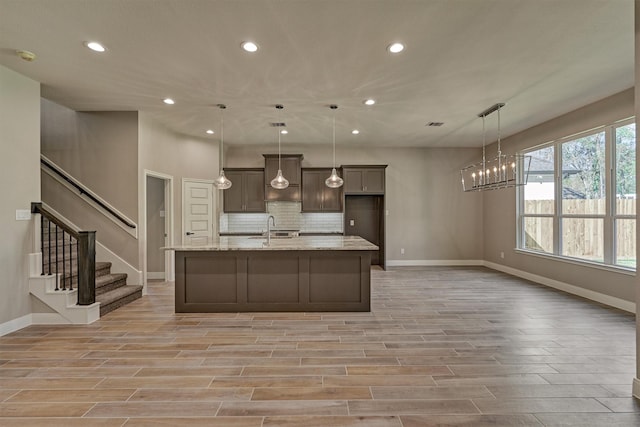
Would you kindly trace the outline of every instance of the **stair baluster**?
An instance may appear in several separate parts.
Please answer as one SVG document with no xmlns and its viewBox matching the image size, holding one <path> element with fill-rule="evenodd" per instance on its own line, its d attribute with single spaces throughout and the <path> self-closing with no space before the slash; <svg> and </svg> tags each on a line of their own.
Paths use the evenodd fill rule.
<svg viewBox="0 0 640 427">
<path fill-rule="evenodd" d="M 41 215 L 41 243 L 43 256 L 42 261 L 42 275 L 56 274 L 55 290 L 73 290 L 74 272 L 73 274 L 74 254 L 73 246 L 76 245 L 75 252 L 75 261 L 77 268 L 78 305 L 90 305 L 95 303 L 95 231 L 75 231 L 66 225 L 43 207 L 41 203 L 32 203 L 32 213 L 37 213 Z M 68 261 L 67 259 L 66 241 L 68 237 L 69 243 Z M 45 226 L 46 228 L 46 242 L 48 247 L 44 251 L 45 239 Z M 67 261 L 69 265 L 67 270 Z"/>
</svg>

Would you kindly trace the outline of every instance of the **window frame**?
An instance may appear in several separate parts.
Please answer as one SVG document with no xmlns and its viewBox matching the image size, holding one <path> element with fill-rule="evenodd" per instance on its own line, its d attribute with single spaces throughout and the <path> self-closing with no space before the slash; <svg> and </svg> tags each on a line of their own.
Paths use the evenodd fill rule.
<svg viewBox="0 0 640 427">
<path fill-rule="evenodd" d="M 522 150 L 519 154 L 528 155 L 536 151 L 553 146 L 554 164 L 554 187 L 553 214 L 539 214 L 525 213 L 525 186 L 516 187 L 516 251 L 523 253 L 560 260 L 572 263 L 628 273 L 635 273 L 636 268 L 617 264 L 617 232 L 618 220 L 630 219 L 635 220 L 637 225 L 637 209 L 635 215 L 623 214 L 618 214 L 616 203 L 617 165 L 617 144 L 616 133 L 617 129 L 635 123 L 635 117 L 630 117 L 607 125 L 594 128 Z M 563 144 L 603 132 L 604 132 L 605 144 L 604 186 L 605 194 L 605 214 L 563 214 L 563 189 L 562 166 Z M 603 261 L 591 260 L 585 258 L 562 255 L 563 238 L 562 229 L 563 219 L 582 219 L 597 219 L 603 221 Z M 525 228 L 525 222 L 527 218 L 553 218 L 553 253 L 540 251 L 526 247 Z M 636 164 L 636 176 L 639 171 Z"/>
</svg>

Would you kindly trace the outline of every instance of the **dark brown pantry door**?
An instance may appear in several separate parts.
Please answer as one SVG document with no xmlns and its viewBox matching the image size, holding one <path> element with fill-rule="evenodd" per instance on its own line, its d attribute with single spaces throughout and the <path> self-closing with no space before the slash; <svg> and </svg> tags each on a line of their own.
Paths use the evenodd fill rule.
<svg viewBox="0 0 640 427">
<path fill-rule="evenodd" d="M 379 196 L 349 196 L 345 198 L 345 235 L 357 235 L 376 245 L 380 246 L 381 240 L 381 207 L 382 198 Z M 371 265 L 380 265 L 380 256 L 379 251 L 372 252 Z"/>
</svg>

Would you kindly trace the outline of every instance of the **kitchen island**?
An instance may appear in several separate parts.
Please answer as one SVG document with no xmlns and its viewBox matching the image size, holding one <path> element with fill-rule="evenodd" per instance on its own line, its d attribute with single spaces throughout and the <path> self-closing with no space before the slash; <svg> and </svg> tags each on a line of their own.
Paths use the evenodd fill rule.
<svg viewBox="0 0 640 427">
<path fill-rule="evenodd" d="M 284 238 L 248 237 L 219 237 L 204 244 L 180 246 L 165 248 L 175 251 L 175 309 L 176 313 L 195 312 L 340 311 L 370 311 L 370 274 L 371 252 L 377 250 L 377 246 L 357 236 L 301 236 Z"/>
</svg>

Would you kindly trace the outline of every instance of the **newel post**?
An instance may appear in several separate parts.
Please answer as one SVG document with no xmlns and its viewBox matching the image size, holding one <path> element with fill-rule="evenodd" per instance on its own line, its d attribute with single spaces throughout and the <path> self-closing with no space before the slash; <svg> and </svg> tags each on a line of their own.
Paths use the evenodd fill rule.
<svg viewBox="0 0 640 427">
<path fill-rule="evenodd" d="M 95 301 L 95 231 L 80 231 L 78 239 L 78 305 L 92 305 Z"/>
</svg>

